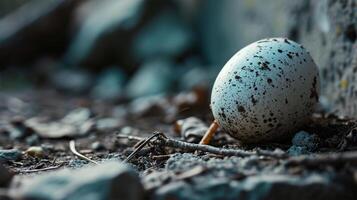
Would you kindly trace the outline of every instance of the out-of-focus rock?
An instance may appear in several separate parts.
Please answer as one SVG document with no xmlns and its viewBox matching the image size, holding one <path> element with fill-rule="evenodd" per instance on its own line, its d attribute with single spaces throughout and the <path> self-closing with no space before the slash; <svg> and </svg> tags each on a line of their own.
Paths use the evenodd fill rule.
<svg viewBox="0 0 357 200">
<path fill-rule="evenodd" d="M 51 80 L 53 84 L 58 90 L 74 94 L 82 94 L 88 91 L 93 84 L 93 79 L 92 75 L 87 72 L 82 70 L 77 70 L 64 69 L 54 72 L 51 76 Z"/>
<path fill-rule="evenodd" d="M 43 119 L 36 117 L 31 118 L 26 120 L 25 124 L 33 130 L 38 135 L 43 138 L 54 138 L 73 137 L 82 136 L 87 134 L 95 128 L 95 123 L 92 119 L 91 113 L 88 108 L 79 108 L 72 111 L 62 118 L 61 120 L 49 122 Z"/>
<path fill-rule="evenodd" d="M 300 8 L 301 14 L 296 13 L 295 21 L 297 22 L 294 28 L 297 32 L 298 38 L 310 52 L 315 61 L 320 68 L 322 83 L 322 93 L 332 105 L 333 109 L 340 115 L 344 115 L 357 117 L 357 104 L 355 100 L 357 96 L 356 71 L 357 67 L 357 0 L 335 1 L 321 0 L 323 1 L 304 1 L 296 2 Z"/>
<path fill-rule="evenodd" d="M 315 174 L 304 177 L 300 177 L 284 175 L 269 174 L 271 175 L 265 175 L 251 176 L 242 181 L 230 180 L 224 178 L 208 179 L 210 180 L 200 179 L 192 180 L 189 182 L 179 181 L 173 182 L 163 186 L 156 190 L 154 195 L 155 199 L 185 199 L 194 200 L 202 199 L 213 200 L 224 199 L 231 200 L 235 199 L 250 200 L 258 200 L 274 199 L 278 200 L 293 199 L 321 200 L 330 199 L 353 199 L 355 194 L 352 191 L 353 185 L 347 186 L 340 182 L 338 182 L 329 177 Z"/>
<path fill-rule="evenodd" d="M 193 67 L 193 68 L 187 71 L 186 73 L 182 74 L 182 76 L 179 80 L 179 88 L 183 90 L 191 90 L 198 87 L 203 88 L 211 88 L 212 85 L 217 74 L 211 72 L 215 71 L 210 69 L 212 68 L 206 67 L 208 68 L 198 67 Z"/>
<path fill-rule="evenodd" d="M 200 39 L 202 43 L 201 50 L 204 56 L 209 62 L 210 64 L 215 65 L 219 68 L 237 51 L 250 43 L 266 37 L 281 36 L 287 35 L 289 22 L 288 13 L 285 6 L 288 1 L 282 0 L 268 0 L 263 2 L 251 0 L 237 1 L 225 0 L 221 1 L 209 0 L 201 2 L 203 3 L 200 15 Z"/>
<path fill-rule="evenodd" d="M 124 125 L 123 121 L 122 119 L 114 118 L 101 118 L 103 119 L 98 119 L 95 124 L 95 126 L 96 130 L 101 131 L 106 131 L 118 129 L 120 126 Z"/>
<path fill-rule="evenodd" d="M 309 151 L 313 151 L 317 149 L 318 148 L 319 140 L 318 136 L 315 134 L 311 134 L 307 132 L 303 131 L 300 131 L 296 133 L 292 140 L 292 144 L 298 146 L 302 146 L 306 147 Z"/>
<path fill-rule="evenodd" d="M 208 128 L 206 124 L 201 120 L 195 117 L 189 117 L 189 118 L 178 120 L 175 124 L 175 131 L 181 135 L 186 141 L 193 143 L 197 143 L 200 141 L 207 130 Z"/>
<path fill-rule="evenodd" d="M 114 64 L 118 64 L 121 66 L 130 66 L 134 63 L 131 57 L 129 48 L 133 39 L 133 34 L 141 27 L 144 22 L 149 21 L 152 16 L 156 14 L 156 12 L 165 1 L 125 0 L 118 1 L 116 0 L 95 0 L 93 1 L 89 1 L 84 4 L 78 9 L 76 22 L 74 25 L 76 27 L 74 38 L 64 58 L 66 62 L 75 65 L 80 65 L 92 67 L 97 67 L 106 66 Z"/>
<path fill-rule="evenodd" d="M 8 149 L 4 150 L 0 150 L 0 162 L 13 161 L 15 161 L 21 158 L 22 156 L 22 152 L 20 150 L 16 149 Z"/>
<path fill-rule="evenodd" d="M 119 97 L 123 95 L 123 89 L 126 78 L 127 78 L 123 71 L 116 68 L 109 68 L 100 74 L 96 83 L 91 93 L 93 97 L 101 99 L 107 99 L 111 100 Z"/>
<path fill-rule="evenodd" d="M 155 117 L 160 116 L 164 116 L 170 111 L 172 106 L 171 106 L 169 100 L 162 95 L 154 95 L 156 96 L 151 96 L 141 97 L 134 100 L 129 104 L 129 108 L 128 110 L 129 114 L 135 117 L 141 117 L 150 116 Z"/>
<path fill-rule="evenodd" d="M 45 155 L 45 150 L 40 146 L 32 146 L 28 148 L 25 152 L 26 155 L 33 157 L 39 158 L 43 158 Z"/>
<path fill-rule="evenodd" d="M 307 154 L 312 152 L 316 150 L 318 147 L 320 139 L 319 138 L 316 134 L 311 134 L 307 132 L 303 131 L 300 131 L 296 133 L 292 140 L 292 145 L 288 150 L 289 155 L 297 156 L 303 154 Z"/>
<path fill-rule="evenodd" d="M 190 48 L 193 44 L 193 36 L 190 29 L 180 16 L 172 11 L 164 11 L 155 17 L 139 31 L 139 33 L 135 36 L 136 38 L 133 43 L 133 47 L 132 51 L 134 58 L 140 61 L 146 60 L 157 57 L 166 57 L 173 58 L 177 57 L 181 55 Z"/>
<path fill-rule="evenodd" d="M 17 188 L 15 184 L 11 187 L 10 192 L 11 196 L 17 199 L 57 199 L 78 200 L 93 199 L 97 200 L 116 199 L 139 200 L 144 198 L 144 192 L 138 176 L 131 168 L 118 162 L 109 162 L 94 166 L 88 167 L 77 170 L 72 170 L 66 169 L 55 172 L 44 174 L 30 178 L 25 178 L 21 181 L 21 185 Z"/>
<path fill-rule="evenodd" d="M 10 182 L 12 180 L 13 174 L 8 171 L 5 167 L 0 164 L 0 188 L 2 187 L 6 187 Z"/>
<path fill-rule="evenodd" d="M 174 80 L 177 78 L 177 74 L 175 72 L 174 65 L 170 61 L 163 59 L 156 59 L 147 62 L 138 70 L 128 83 L 126 89 L 126 93 L 128 97 L 133 98 L 158 94 L 164 93 L 168 92 L 171 88 Z"/>
<path fill-rule="evenodd" d="M 72 14 L 74 10 L 83 0 L 74 1 L 68 0 L 59 0 L 57 1 L 35 1 L 29 2 L 4 18 L 0 22 L 0 55 L 1 59 L 0 64 L 1 67 L 8 64 L 26 64 L 35 60 L 44 55 L 59 56 L 64 51 L 69 40 L 68 33 Z"/>
</svg>

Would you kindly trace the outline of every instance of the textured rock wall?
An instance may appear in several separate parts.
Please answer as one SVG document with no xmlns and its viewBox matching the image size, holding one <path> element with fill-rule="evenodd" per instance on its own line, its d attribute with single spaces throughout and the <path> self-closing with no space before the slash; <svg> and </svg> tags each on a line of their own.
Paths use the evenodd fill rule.
<svg viewBox="0 0 357 200">
<path fill-rule="evenodd" d="M 306 1 L 300 6 L 304 6 L 308 11 L 304 15 L 296 16 L 296 20 L 300 22 L 295 26 L 297 39 L 305 45 L 310 51 L 320 69 L 322 81 L 322 93 L 331 104 L 332 111 L 337 111 L 338 114 L 356 117 L 357 113 L 357 48 L 356 37 L 357 39 L 357 0 L 321 0 L 317 1 Z"/>
<path fill-rule="evenodd" d="M 208 45 L 206 55 L 213 62 L 221 64 L 238 50 L 248 44 L 261 38 L 281 36 L 288 37 L 301 43 L 309 50 L 320 69 L 322 89 L 322 100 L 329 105 L 330 111 L 336 111 L 336 114 L 357 117 L 357 67 L 357 45 L 356 41 L 357 33 L 357 0 L 318 0 L 314 1 L 304 0 L 299 1 L 281 0 L 268 0 L 264 1 L 256 0 L 248 0 L 238 1 L 226 0 L 218 5 L 213 1 L 207 2 L 206 9 L 214 6 L 217 14 L 214 18 L 211 13 L 211 18 L 217 21 L 203 28 L 208 34 L 202 39 L 207 41 L 212 40 L 217 42 L 206 42 Z M 227 38 L 224 40 L 218 40 L 215 38 Z M 228 27 L 223 25 L 228 23 Z"/>
</svg>

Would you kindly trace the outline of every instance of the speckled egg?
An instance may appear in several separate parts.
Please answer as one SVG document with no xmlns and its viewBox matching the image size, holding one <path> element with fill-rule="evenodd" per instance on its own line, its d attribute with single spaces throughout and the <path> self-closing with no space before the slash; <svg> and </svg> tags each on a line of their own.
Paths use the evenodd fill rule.
<svg viewBox="0 0 357 200">
<path fill-rule="evenodd" d="M 318 100 L 320 87 L 318 70 L 308 51 L 301 45 L 295 42 L 285 38 L 270 38 L 255 42 L 245 47 L 236 53 L 224 66 L 216 79 L 212 90 L 211 99 L 211 107 L 214 117 L 220 126 L 233 137 L 245 143 L 256 143 L 277 140 L 281 140 L 289 136 L 303 126 L 311 115 Z"/>
</svg>

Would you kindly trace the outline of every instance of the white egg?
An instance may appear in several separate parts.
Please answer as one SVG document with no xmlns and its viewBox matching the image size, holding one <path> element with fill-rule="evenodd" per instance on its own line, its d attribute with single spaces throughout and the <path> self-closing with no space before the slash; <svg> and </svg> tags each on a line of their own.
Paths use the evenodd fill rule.
<svg viewBox="0 0 357 200">
<path fill-rule="evenodd" d="M 238 51 L 224 66 L 216 79 L 212 90 L 211 99 L 211 107 L 214 117 L 220 126 L 233 137 L 243 142 L 250 143 L 263 142 L 283 139 L 295 132 L 305 124 L 312 113 L 318 100 L 320 86 L 318 69 L 307 50 L 301 45 L 285 38 L 271 38 L 258 41 L 251 44 Z"/>
</svg>

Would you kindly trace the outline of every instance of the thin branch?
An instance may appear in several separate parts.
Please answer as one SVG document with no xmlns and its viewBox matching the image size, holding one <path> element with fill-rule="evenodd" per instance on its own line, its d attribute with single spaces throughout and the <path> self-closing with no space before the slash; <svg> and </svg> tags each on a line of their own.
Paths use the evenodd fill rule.
<svg viewBox="0 0 357 200">
<path fill-rule="evenodd" d="M 287 154 L 263 150 L 252 151 L 248 151 L 233 149 L 220 148 L 207 145 L 197 144 L 190 143 L 168 138 L 161 133 L 158 142 L 165 146 L 191 151 L 199 151 L 208 152 L 214 154 L 228 156 L 234 156 L 245 157 L 254 155 L 271 157 L 280 159 L 288 157 L 285 155 Z"/>
<path fill-rule="evenodd" d="M 214 120 L 208 129 L 199 143 L 199 144 L 204 145 L 208 145 L 214 136 L 216 132 L 219 127 L 218 122 L 215 120 Z"/>
<path fill-rule="evenodd" d="M 73 140 L 72 139 L 69 143 L 69 147 L 72 153 L 76 155 L 77 156 L 82 159 L 93 163 L 97 165 L 99 164 L 99 163 L 83 155 L 76 150 L 75 145 L 75 141 Z"/>
<path fill-rule="evenodd" d="M 156 143 L 158 145 L 175 148 L 181 149 L 187 151 L 201 151 L 219 155 L 228 156 L 234 156 L 245 157 L 254 155 L 271 157 L 280 159 L 285 158 L 286 158 L 286 154 L 282 153 L 272 152 L 273 151 L 258 150 L 253 152 L 241 150 L 231 149 L 219 148 L 207 145 L 195 144 L 181 141 L 173 139 L 167 137 L 162 133 L 156 133 L 147 139 L 138 146 L 127 158 L 124 162 L 127 162 L 133 157 L 147 144 L 154 138 L 157 138 Z"/>
<path fill-rule="evenodd" d="M 300 156 L 292 157 L 288 159 L 287 165 L 300 165 L 313 166 L 332 165 L 336 165 L 343 164 L 349 162 L 356 162 L 357 164 L 357 151 L 347 151 L 349 152 L 329 153 L 324 153 L 316 154 L 305 156 Z"/>
<path fill-rule="evenodd" d="M 154 138 L 158 137 L 161 133 L 157 133 L 153 135 L 146 139 L 146 140 L 138 142 L 140 143 L 136 148 L 123 162 L 127 162 L 131 160 L 142 148 L 146 146 L 146 144 L 147 144 Z"/>
<path fill-rule="evenodd" d="M 25 173 L 31 173 L 45 171 L 54 170 L 59 168 L 64 165 L 63 164 L 63 163 L 56 166 L 53 166 L 45 168 L 37 169 L 26 170 L 20 171 L 18 172 Z"/>
<path fill-rule="evenodd" d="M 141 141 L 143 138 L 144 140 L 144 138 L 136 136 L 127 135 L 121 134 L 117 134 L 116 137 L 120 139 L 126 139 L 130 140 Z"/>
</svg>

